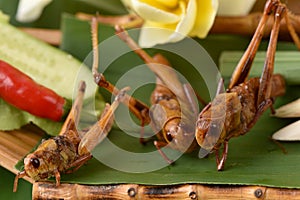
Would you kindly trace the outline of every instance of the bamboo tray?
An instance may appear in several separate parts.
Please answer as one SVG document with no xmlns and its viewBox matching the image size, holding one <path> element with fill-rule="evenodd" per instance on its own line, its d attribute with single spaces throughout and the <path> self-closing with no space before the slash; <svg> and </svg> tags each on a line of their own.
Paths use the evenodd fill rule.
<svg viewBox="0 0 300 200">
<path fill-rule="evenodd" d="M 25 179 L 33 184 L 32 191 L 32 198 L 35 199 L 161 199 L 159 198 L 168 199 L 252 199 L 300 199 L 300 190 L 296 189 L 287 189 L 267 187 L 257 186 L 211 185 L 195 184 L 157 185 L 121 184 L 95 185 L 87 185 L 63 183 L 60 187 L 56 187 L 54 182 L 35 182 L 27 177 Z M 33 126 L 29 125 L 19 130 L 4 132 L 0 131 L 0 163 L 3 167 L 16 174 L 15 164 L 34 147 L 43 136 L 43 132 Z"/>
</svg>

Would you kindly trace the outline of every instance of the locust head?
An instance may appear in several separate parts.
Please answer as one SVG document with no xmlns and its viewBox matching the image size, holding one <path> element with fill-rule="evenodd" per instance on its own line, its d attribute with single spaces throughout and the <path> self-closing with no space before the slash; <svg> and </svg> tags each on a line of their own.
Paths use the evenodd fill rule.
<svg viewBox="0 0 300 200">
<path fill-rule="evenodd" d="M 24 160 L 24 170 L 18 173 L 15 179 L 14 187 L 14 191 L 16 191 L 18 182 L 18 179 L 23 177 L 26 176 L 34 180 L 35 181 L 46 179 L 50 177 L 55 175 L 55 172 L 57 172 L 59 167 L 56 163 L 60 163 L 62 162 L 59 155 L 57 155 L 58 150 L 57 142 L 53 139 L 50 139 L 43 141 L 40 145 L 34 152 L 27 155 Z"/>
<path fill-rule="evenodd" d="M 30 153 L 32 154 L 28 154 L 24 160 L 24 170 L 18 173 L 15 178 L 14 187 L 14 191 L 18 190 L 17 189 L 18 179 L 26 176 L 34 180 L 34 181 L 46 179 L 50 176 L 52 175 L 49 171 L 48 167 L 43 157 L 40 155 L 36 153 Z"/>
<path fill-rule="evenodd" d="M 150 110 L 150 115 L 153 129 L 157 131 L 159 138 L 169 147 L 177 150 L 181 152 L 190 152 L 198 146 L 195 140 L 194 129 L 194 124 L 195 120 L 187 117 L 182 113 L 180 113 L 180 106 L 178 102 L 173 99 L 169 99 L 165 98 L 165 100 L 160 100 L 160 103 L 165 106 L 161 106 L 160 104 L 153 104 Z"/>
<path fill-rule="evenodd" d="M 202 111 L 199 115 L 196 125 L 196 129 L 195 133 L 197 142 L 201 148 L 208 152 L 215 149 L 219 148 L 226 139 L 229 139 L 228 134 L 233 131 L 239 126 L 240 122 L 241 104 L 238 95 L 235 93 L 223 93 L 216 96 L 212 103 L 207 105 Z"/>
<path fill-rule="evenodd" d="M 164 138 L 165 140 L 171 148 L 178 150 L 182 152 L 191 152 L 197 145 L 195 140 L 194 139 L 194 130 L 193 123 L 184 122 L 181 118 L 176 118 L 174 119 L 169 121 L 165 124 L 164 131 Z"/>
<path fill-rule="evenodd" d="M 221 119 L 217 118 L 207 118 L 201 117 L 197 122 L 196 127 L 197 125 L 196 131 L 195 133 L 197 142 L 201 148 L 207 152 L 208 153 L 216 147 L 219 147 L 222 143 L 226 134 L 224 128 L 223 130 L 224 124 Z"/>
<path fill-rule="evenodd" d="M 47 164 L 46 163 L 45 158 L 44 158 L 40 155 L 36 153 L 34 154 L 29 154 L 24 160 L 24 170 L 29 177 L 36 181 L 46 179 L 52 175 L 49 171 L 49 168 Z"/>
</svg>

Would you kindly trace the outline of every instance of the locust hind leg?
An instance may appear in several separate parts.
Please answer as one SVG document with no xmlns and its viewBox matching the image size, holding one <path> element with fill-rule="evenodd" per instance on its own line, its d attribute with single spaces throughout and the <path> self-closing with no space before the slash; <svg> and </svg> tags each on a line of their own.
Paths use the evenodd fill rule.
<svg viewBox="0 0 300 200">
<path fill-rule="evenodd" d="M 68 130 L 74 130 L 77 134 L 76 128 L 78 124 L 82 107 L 84 94 L 85 93 L 86 85 L 84 81 L 81 81 L 79 84 L 78 93 L 74 103 L 73 104 L 71 109 L 60 131 L 59 135 L 67 134 L 68 132 Z"/>
<path fill-rule="evenodd" d="M 274 65 L 275 55 L 280 26 L 280 21 L 282 20 L 283 16 L 283 15 L 286 11 L 286 7 L 284 5 L 280 4 L 277 8 L 275 12 L 275 18 L 274 23 L 272 28 L 269 42 L 266 54 L 266 57 L 264 66 L 262 74 L 260 78 L 260 82 L 257 100 L 257 107 L 259 107 L 263 104 L 266 104 L 267 99 L 269 101 L 271 97 L 272 83 L 272 78 L 274 69 Z"/>
<path fill-rule="evenodd" d="M 83 155 L 90 153 L 107 135 L 111 129 L 113 124 L 114 117 L 114 113 L 117 108 L 119 105 L 119 103 L 124 101 L 125 99 L 125 92 L 130 88 L 126 87 L 128 88 L 121 89 L 119 93 L 115 98 L 114 102 L 111 105 L 107 104 L 106 108 L 100 119 L 91 127 L 89 131 L 85 133 L 85 134 L 81 140 L 78 147 L 78 153 L 80 156 Z"/>
<path fill-rule="evenodd" d="M 120 92 L 120 90 L 108 81 L 106 80 L 104 75 L 103 74 L 98 72 L 99 58 L 98 53 L 99 55 L 98 40 L 98 23 L 96 18 L 92 18 L 91 29 L 92 35 L 93 57 L 93 65 L 92 70 L 94 78 L 95 81 L 97 85 L 105 89 L 115 96 Z M 149 112 L 149 108 L 147 105 L 140 101 L 134 98 L 127 94 L 125 94 L 125 99 L 123 102 L 136 117 L 140 120 L 141 124 L 140 142 L 143 144 L 144 142 L 144 126 L 150 123 Z"/>
<path fill-rule="evenodd" d="M 264 66 L 263 72 L 260 81 L 260 85 L 258 94 L 257 107 L 259 107 L 261 103 L 262 104 L 267 100 L 271 98 L 272 82 L 271 80 L 273 75 L 274 65 L 275 55 L 278 37 L 279 33 L 280 25 L 280 21 L 284 18 L 286 21 L 287 27 L 292 38 L 298 49 L 300 49 L 300 40 L 293 26 L 290 21 L 289 16 L 290 14 L 285 4 L 280 3 L 277 7 L 276 11 L 275 12 L 275 18 L 271 33 L 270 40 L 268 46 L 266 60 Z"/>
<path fill-rule="evenodd" d="M 230 89 L 239 84 L 244 82 L 246 79 L 248 75 L 253 62 L 255 56 L 262 38 L 266 23 L 270 15 L 280 2 L 278 1 L 280 0 L 268 0 L 265 6 L 264 11 L 262 17 L 259 22 L 258 26 L 255 32 L 251 41 L 242 57 L 239 62 L 232 75 L 229 85 L 228 89 Z"/>
<path fill-rule="evenodd" d="M 175 71 L 171 66 L 167 59 L 162 56 L 163 55 L 158 54 L 153 57 L 152 57 L 145 51 L 132 39 L 124 28 L 120 26 L 116 25 L 115 27 L 117 36 L 127 44 L 142 60 L 146 63 L 148 67 L 163 83 L 169 90 L 171 90 L 182 103 L 183 104 L 188 101 L 187 97 L 186 97 L 184 89 L 181 82 L 179 80 Z"/>
</svg>

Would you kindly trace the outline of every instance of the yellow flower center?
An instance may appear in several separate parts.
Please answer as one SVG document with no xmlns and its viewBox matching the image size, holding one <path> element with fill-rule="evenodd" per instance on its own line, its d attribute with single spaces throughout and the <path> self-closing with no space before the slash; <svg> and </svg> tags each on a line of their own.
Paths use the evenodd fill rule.
<svg viewBox="0 0 300 200">
<path fill-rule="evenodd" d="M 170 9 L 172 9 L 176 7 L 177 7 L 178 3 L 178 0 L 153 0 L 160 4 Z"/>
<path fill-rule="evenodd" d="M 164 10 L 168 12 L 172 12 L 175 9 L 176 10 L 180 1 L 183 1 L 181 0 L 140 0 L 140 2 L 142 2 L 152 6 L 158 9 Z"/>
</svg>

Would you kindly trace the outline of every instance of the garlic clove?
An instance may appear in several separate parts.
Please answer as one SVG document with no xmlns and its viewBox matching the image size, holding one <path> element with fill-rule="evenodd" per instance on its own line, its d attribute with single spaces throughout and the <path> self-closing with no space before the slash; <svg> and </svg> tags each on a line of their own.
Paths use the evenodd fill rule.
<svg viewBox="0 0 300 200">
<path fill-rule="evenodd" d="M 289 103 L 278 108 L 273 116 L 281 118 L 293 118 L 300 117 L 300 98 L 296 100 Z"/>
<path fill-rule="evenodd" d="M 272 135 L 272 139 L 278 140 L 281 141 L 300 141 L 300 120 L 284 127 L 276 132 Z"/>
</svg>

